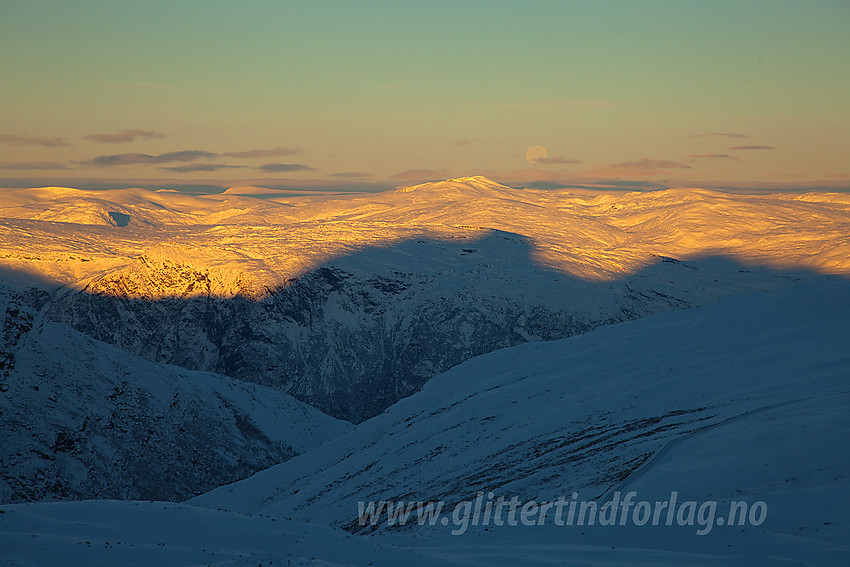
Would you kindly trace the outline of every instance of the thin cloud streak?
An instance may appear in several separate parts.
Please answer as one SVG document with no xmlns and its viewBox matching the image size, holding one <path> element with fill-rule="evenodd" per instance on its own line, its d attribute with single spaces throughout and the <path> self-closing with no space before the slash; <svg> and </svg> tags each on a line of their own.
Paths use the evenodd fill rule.
<svg viewBox="0 0 850 567">
<path fill-rule="evenodd" d="M 270 173 L 279 172 L 313 171 L 312 167 L 302 164 L 269 163 L 255 168 L 261 171 Z"/>
<path fill-rule="evenodd" d="M 111 143 L 116 144 L 134 142 L 137 138 L 146 139 L 155 139 L 164 138 L 165 135 L 155 131 L 136 129 L 125 129 L 115 133 L 94 133 L 83 136 L 84 139 L 102 143 Z"/>
<path fill-rule="evenodd" d="M 452 146 L 466 146 L 474 144 L 481 141 L 483 138 L 469 138 L 467 139 L 461 139 L 455 140 L 452 144 Z"/>
<path fill-rule="evenodd" d="M 0 143 L 15 145 L 32 145 L 46 147 L 62 147 L 71 146 L 72 144 L 61 138 L 56 137 L 52 138 L 46 137 L 33 137 L 8 134 L 0 135 Z"/>
<path fill-rule="evenodd" d="M 731 150 L 773 150 L 777 149 L 773 146 L 763 145 L 747 145 L 743 146 L 737 146 L 728 148 Z"/>
<path fill-rule="evenodd" d="M 689 154 L 688 157 L 696 159 L 725 159 L 736 160 L 736 158 L 727 154 L 720 154 L 704 153 L 702 154 Z"/>
<path fill-rule="evenodd" d="M 241 158 L 248 158 L 269 157 L 290 155 L 303 152 L 303 150 L 296 148 L 290 148 L 279 147 L 271 149 L 254 149 L 245 151 L 227 152 L 221 155 L 230 157 Z"/>
<path fill-rule="evenodd" d="M 557 171 L 527 168 L 505 171 L 492 171 L 486 170 L 480 172 L 483 176 L 509 184 L 523 184 L 533 182 L 550 182 L 562 180 L 567 178 L 571 178 L 576 174 L 563 171 Z"/>
<path fill-rule="evenodd" d="M 328 175 L 332 177 L 351 179 L 356 179 L 363 178 L 372 177 L 372 174 L 364 172 L 352 171 L 354 172 L 342 172 L 332 173 Z"/>
<path fill-rule="evenodd" d="M 582 163 L 582 161 L 577 159 L 568 159 L 561 156 L 554 156 L 550 157 L 537 158 L 530 162 L 535 165 L 564 164 L 575 164 Z"/>
<path fill-rule="evenodd" d="M 670 169 L 691 169 L 689 165 L 669 160 L 664 160 L 644 158 L 639 160 L 622 162 L 603 166 L 592 167 L 581 174 L 593 177 L 605 177 L 652 176 L 664 173 Z"/>
<path fill-rule="evenodd" d="M 0 169 L 7 170 L 66 170 L 70 169 L 66 164 L 55 162 L 36 161 L 38 162 L 24 162 L 4 163 L 0 164 Z"/>
<path fill-rule="evenodd" d="M 611 167 L 627 169 L 640 168 L 645 168 L 645 167 L 658 169 L 681 168 L 691 168 L 688 165 L 673 161 L 644 158 L 640 160 L 622 162 L 612 165 Z"/>
<path fill-rule="evenodd" d="M 183 173 L 192 172 L 214 172 L 223 169 L 235 169 L 244 168 L 247 166 L 220 164 L 211 164 L 208 163 L 204 164 L 193 164 L 178 166 L 159 168 L 159 169 Z"/>
<path fill-rule="evenodd" d="M 214 159 L 220 156 L 215 153 L 196 150 L 184 150 L 154 155 L 139 153 L 130 153 L 98 156 L 87 162 L 80 162 L 80 165 L 84 165 L 98 167 L 108 167 L 124 165 L 153 164 L 159 164 L 173 162 L 190 162 L 202 159 Z"/>
</svg>

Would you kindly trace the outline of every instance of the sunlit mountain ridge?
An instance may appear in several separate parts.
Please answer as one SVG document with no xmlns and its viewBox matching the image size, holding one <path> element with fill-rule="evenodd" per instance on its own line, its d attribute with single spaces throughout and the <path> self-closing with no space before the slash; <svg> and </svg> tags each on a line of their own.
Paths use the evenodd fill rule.
<svg viewBox="0 0 850 567">
<path fill-rule="evenodd" d="M 846 492 L 847 457 L 833 447 L 846 428 L 847 311 L 850 199 L 830 194 L 733 195 L 699 189 L 622 193 L 514 189 L 477 176 L 430 183 L 367 196 L 186 195 L 138 190 L 89 192 L 60 188 L 11 191 L 0 209 L 0 246 L 5 299 L 0 374 L 10 440 L 0 477 L 0 499 L 42 501 L 3 507 L 2 530 L 13 557 L 64 555 L 82 565 L 115 552 L 136 557 L 155 547 L 166 563 L 229 561 L 251 565 L 276 559 L 310 565 L 319 557 L 340 565 L 369 563 L 376 553 L 418 564 L 444 563 L 449 554 L 469 564 L 529 564 L 579 558 L 591 566 L 614 556 L 621 564 L 773 564 L 778 559 L 840 565 L 847 552 L 847 516 L 837 503 Z M 712 526 L 711 538 L 699 535 L 694 524 L 654 528 L 539 525 L 530 529 L 469 525 L 465 540 L 453 542 L 454 519 L 423 526 L 360 525 L 360 501 L 443 501 L 450 509 L 482 493 L 546 503 L 571 493 L 603 503 L 619 491 L 632 490 L 651 503 L 673 496 L 731 506 L 731 501 L 766 502 L 771 512 L 764 525 Z M 213 489 L 182 505 L 126 502 L 50 503 L 45 500 L 85 498 L 183 498 Z M 93 513 L 119 525 L 108 535 L 90 536 Z"/>
<path fill-rule="evenodd" d="M 117 269 L 127 268 L 157 247 L 184 248 L 183 255 L 216 271 L 253 273 L 256 280 L 245 289 L 253 290 L 280 285 L 336 257 L 367 247 L 386 247 L 410 238 L 460 239 L 479 236 L 474 231 L 496 229 L 530 238 L 536 260 L 550 268 L 587 280 L 610 280 L 633 273 L 664 255 L 681 259 L 723 255 L 745 263 L 781 269 L 804 269 L 833 274 L 850 274 L 850 196 L 824 193 L 743 195 L 696 189 L 619 193 L 595 193 L 586 191 L 514 189 L 482 177 L 466 177 L 363 196 L 287 196 L 259 198 L 238 194 L 195 196 L 139 189 L 88 191 L 57 187 L 3 191 L 0 201 L 0 252 L 3 266 L 32 273 L 56 285 L 83 288 Z M 227 288 L 214 292 L 224 296 L 241 293 L 241 289 Z"/>
<path fill-rule="evenodd" d="M 0 208 L 0 262 L 4 282 L 22 292 L 46 317 L 147 359 L 220 374 L 271 386 L 338 418 L 360 423 L 421 388 L 430 378 L 474 356 L 526 342 L 557 339 L 586 332 L 595 327 L 706 304 L 737 294 L 772 291 L 850 273 L 850 199 L 843 195 L 815 194 L 734 195 L 696 189 L 675 189 L 654 192 L 608 193 L 514 189 L 478 176 L 431 183 L 373 195 L 264 198 L 227 195 L 190 196 L 141 190 L 81 191 L 66 189 L 11 190 Z"/>
</svg>

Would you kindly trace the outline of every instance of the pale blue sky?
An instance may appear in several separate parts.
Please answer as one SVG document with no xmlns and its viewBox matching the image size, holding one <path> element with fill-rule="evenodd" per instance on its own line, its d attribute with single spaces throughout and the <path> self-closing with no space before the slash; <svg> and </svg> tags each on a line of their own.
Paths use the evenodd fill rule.
<svg viewBox="0 0 850 567">
<path fill-rule="evenodd" d="M 850 179 L 850 3 L 834 0 L 815 1 L 467 2 L 399 2 L 31 1 L 0 1 L 0 54 L 4 75 L 0 98 L 0 178 L 164 178 L 223 182 L 242 180 L 345 180 L 339 173 L 362 173 L 347 179 L 383 183 L 479 173 L 514 182 L 614 178 L 656 181 L 807 183 Z M 94 166 L 96 156 L 139 154 L 154 156 L 196 149 L 216 156 L 188 161 L 132 159 L 124 165 Z M 119 144 L 83 139 L 88 134 L 116 133 L 130 128 L 162 134 Z M 238 159 L 222 154 L 277 147 L 298 151 Z M 529 163 L 524 154 L 531 144 L 547 148 L 550 162 Z M 270 176 L 269 164 L 304 165 Z M 704 136 L 700 134 L 737 134 L 748 137 Z M 66 145 L 43 143 L 59 137 Z"/>
</svg>

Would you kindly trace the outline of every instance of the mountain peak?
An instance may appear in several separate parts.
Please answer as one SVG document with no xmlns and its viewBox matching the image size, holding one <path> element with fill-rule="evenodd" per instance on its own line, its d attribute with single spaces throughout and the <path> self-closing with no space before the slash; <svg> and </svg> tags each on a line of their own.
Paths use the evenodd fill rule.
<svg viewBox="0 0 850 567">
<path fill-rule="evenodd" d="M 455 182 L 460 183 L 475 184 L 498 185 L 502 185 L 484 176 L 478 175 L 476 176 L 465 176 L 457 178 L 452 178 L 445 181 L 448 183 Z"/>
<path fill-rule="evenodd" d="M 420 193 L 424 192 L 455 193 L 459 192 L 483 194 L 482 192 L 490 193 L 495 190 L 498 191 L 510 190 L 510 187 L 504 185 L 483 176 L 464 176 L 466 177 L 453 178 L 443 181 L 429 182 L 397 189 L 398 193 L 416 192 Z"/>
</svg>

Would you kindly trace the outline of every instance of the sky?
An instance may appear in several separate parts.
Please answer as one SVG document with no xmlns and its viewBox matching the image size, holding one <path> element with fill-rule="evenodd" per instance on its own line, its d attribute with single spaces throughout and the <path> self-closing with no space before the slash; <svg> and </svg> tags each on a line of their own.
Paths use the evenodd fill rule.
<svg viewBox="0 0 850 567">
<path fill-rule="evenodd" d="M 241 185 L 376 188 L 481 174 L 513 186 L 674 186 L 850 189 L 850 2 L 845 0 L 581 1 L 248 1 L 0 0 L 0 186 Z"/>
</svg>

